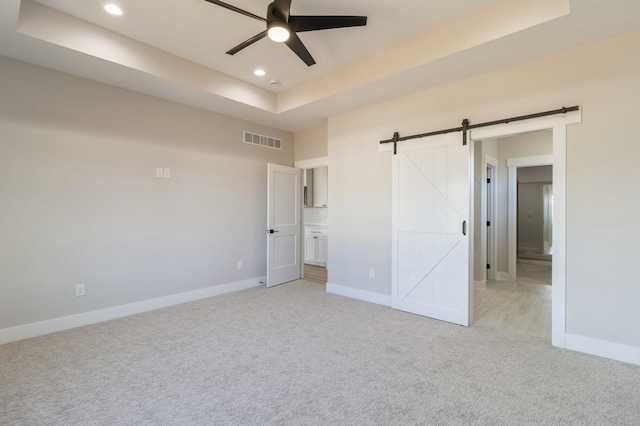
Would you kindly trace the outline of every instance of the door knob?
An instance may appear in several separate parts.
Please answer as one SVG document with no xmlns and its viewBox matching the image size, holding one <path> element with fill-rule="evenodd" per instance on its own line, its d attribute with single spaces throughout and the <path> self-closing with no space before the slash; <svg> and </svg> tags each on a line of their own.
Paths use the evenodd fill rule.
<svg viewBox="0 0 640 426">
<path fill-rule="evenodd" d="M 266 231 L 268 232 L 266 233 L 272 234 L 278 232 L 280 232 L 272 229 L 270 229 Z"/>
</svg>

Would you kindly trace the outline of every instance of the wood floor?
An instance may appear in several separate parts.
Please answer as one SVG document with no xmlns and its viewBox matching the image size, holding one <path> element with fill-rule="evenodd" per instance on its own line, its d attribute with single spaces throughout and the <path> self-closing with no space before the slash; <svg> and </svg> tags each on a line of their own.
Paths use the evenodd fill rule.
<svg viewBox="0 0 640 426">
<path fill-rule="evenodd" d="M 304 267 L 304 279 L 308 281 L 315 282 L 321 284 L 327 284 L 327 268 L 313 265 L 305 264 Z"/>
<path fill-rule="evenodd" d="M 551 340 L 551 305 L 552 295 L 551 276 L 551 267 L 536 265 L 518 264 L 517 281 L 487 281 L 487 288 L 483 290 L 475 290 L 474 295 L 474 322 L 496 328 L 525 335 L 533 336 Z"/>
<path fill-rule="evenodd" d="M 551 341 L 551 267 L 547 266 L 517 263 L 517 281 L 487 281 L 487 289 L 474 291 L 474 322 L 480 324 L 516 333 L 538 337 Z M 326 285 L 327 279 L 327 269 L 319 266 L 304 264 L 304 280 Z"/>
</svg>

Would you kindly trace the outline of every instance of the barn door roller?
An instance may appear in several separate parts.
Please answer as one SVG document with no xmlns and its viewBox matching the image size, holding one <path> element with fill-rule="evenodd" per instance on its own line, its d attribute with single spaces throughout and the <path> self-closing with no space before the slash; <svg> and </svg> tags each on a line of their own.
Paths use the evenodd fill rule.
<svg viewBox="0 0 640 426">
<path fill-rule="evenodd" d="M 463 145 L 467 145 L 468 131 L 472 129 L 486 127 L 499 124 L 507 124 L 513 122 L 520 121 L 547 116 L 561 114 L 580 110 L 579 106 L 574 106 L 570 107 L 563 107 L 558 109 L 521 116 L 514 117 L 476 124 L 470 124 L 469 119 L 464 119 L 460 127 L 451 128 L 408 136 L 400 137 L 398 132 L 395 132 L 392 139 L 382 140 L 380 144 L 394 143 L 394 155 L 397 155 L 397 146 L 398 142 L 414 139 L 422 138 L 450 133 L 457 132 L 462 132 Z"/>
</svg>

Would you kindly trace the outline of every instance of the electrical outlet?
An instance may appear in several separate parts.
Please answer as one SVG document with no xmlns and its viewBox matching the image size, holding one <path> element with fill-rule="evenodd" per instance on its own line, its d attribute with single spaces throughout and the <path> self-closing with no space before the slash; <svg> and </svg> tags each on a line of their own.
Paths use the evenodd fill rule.
<svg viewBox="0 0 640 426">
<path fill-rule="evenodd" d="M 373 279 L 374 277 L 375 279 L 375 271 L 372 267 L 370 270 L 369 268 L 369 278 Z"/>
<path fill-rule="evenodd" d="M 161 167 L 157 167 L 155 177 L 158 178 L 163 178 L 164 176 L 164 169 Z"/>
<path fill-rule="evenodd" d="M 80 296 L 84 296 L 85 294 L 85 284 L 76 284 L 75 289 L 75 294 L 77 297 Z"/>
<path fill-rule="evenodd" d="M 164 168 L 163 175 L 164 178 L 166 179 L 170 179 L 171 177 L 171 169 L 169 168 Z"/>
<path fill-rule="evenodd" d="M 239 270 L 243 269 L 243 261 L 241 260 L 237 262 L 237 269 Z"/>
</svg>

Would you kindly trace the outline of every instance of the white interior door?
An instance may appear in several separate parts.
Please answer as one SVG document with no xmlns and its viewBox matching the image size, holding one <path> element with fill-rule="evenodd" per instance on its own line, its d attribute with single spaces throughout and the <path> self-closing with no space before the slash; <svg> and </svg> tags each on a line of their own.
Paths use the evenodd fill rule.
<svg viewBox="0 0 640 426">
<path fill-rule="evenodd" d="M 272 164 L 268 164 L 268 173 L 267 240 L 267 287 L 273 286 L 298 279 L 302 277 L 301 245 L 302 229 L 301 222 L 302 188 L 301 169 Z"/>
<path fill-rule="evenodd" d="M 470 182 L 470 145 L 463 146 L 460 133 L 456 133 L 398 144 L 398 154 L 393 156 L 393 194 L 392 301 L 393 308 L 462 325 L 469 325 L 469 288 Z"/>
</svg>

